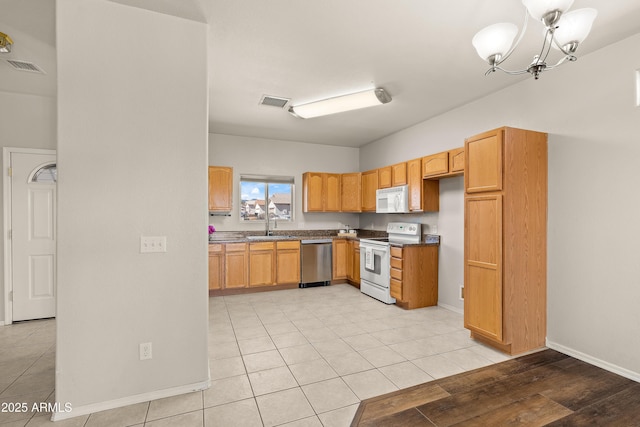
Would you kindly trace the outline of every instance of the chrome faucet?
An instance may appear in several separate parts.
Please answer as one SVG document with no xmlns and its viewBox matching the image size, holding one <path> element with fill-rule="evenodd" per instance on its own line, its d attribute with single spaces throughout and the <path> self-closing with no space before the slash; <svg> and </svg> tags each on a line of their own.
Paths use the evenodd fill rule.
<svg viewBox="0 0 640 427">
<path fill-rule="evenodd" d="M 268 236 L 272 236 L 273 234 L 272 230 L 270 230 L 270 220 L 267 216 L 265 223 L 265 235 Z M 274 218 L 274 229 L 277 229 L 277 218 Z"/>
</svg>

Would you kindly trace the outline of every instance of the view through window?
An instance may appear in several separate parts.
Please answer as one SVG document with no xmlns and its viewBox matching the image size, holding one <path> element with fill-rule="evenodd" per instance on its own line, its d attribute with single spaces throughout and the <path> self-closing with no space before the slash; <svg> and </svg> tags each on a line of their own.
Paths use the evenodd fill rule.
<svg viewBox="0 0 640 427">
<path fill-rule="evenodd" d="M 242 175 L 240 178 L 240 193 L 241 197 L 240 212 L 241 219 L 247 221 L 264 221 L 266 218 L 287 221 L 293 221 L 293 215 L 294 183 L 294 177 L 256 176 Z"/>
</svg>

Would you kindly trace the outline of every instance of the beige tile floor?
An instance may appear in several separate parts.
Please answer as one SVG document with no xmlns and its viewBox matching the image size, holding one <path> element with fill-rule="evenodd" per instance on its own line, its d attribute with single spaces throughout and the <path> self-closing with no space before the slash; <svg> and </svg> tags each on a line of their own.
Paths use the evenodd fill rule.
<svg viewBox="0 0 640 427">
<path fill-rule="evenodd" d="M 506 360 L 506 356 L 471 340 L 459 314 L 439 307 L 432 307 L 408 311 L 376 301 L 360 293 L 356 288 L 346 284 L 332 286 L 210 298 L 209 354 L 212 385 L 209 390 L 148 402 L 53 423 L 47 413 L 0 413 L 0 427 L 55 425 L 59 427 L 76 426 L 178 426 L 182 427 L 279 426 L 348 426 L 361 400 L 406 387 Z M 55 320 L 20 323 L 0 328 L 0 402 L 52 402 L 54 388 Z"/>
</svg>

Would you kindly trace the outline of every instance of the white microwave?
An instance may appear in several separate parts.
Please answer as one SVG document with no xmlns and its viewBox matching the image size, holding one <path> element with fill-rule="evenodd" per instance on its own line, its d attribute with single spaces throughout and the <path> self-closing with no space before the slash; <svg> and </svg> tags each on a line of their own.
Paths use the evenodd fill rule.
<svg viewBox="0 0 640 427">
<path fill-rule="evenodd" d="M 409 213 L 408 202 L 408 185 L 404 185 L 402 186 L 381 189 L 376 190 L 376 213 Z"/>
</svg>

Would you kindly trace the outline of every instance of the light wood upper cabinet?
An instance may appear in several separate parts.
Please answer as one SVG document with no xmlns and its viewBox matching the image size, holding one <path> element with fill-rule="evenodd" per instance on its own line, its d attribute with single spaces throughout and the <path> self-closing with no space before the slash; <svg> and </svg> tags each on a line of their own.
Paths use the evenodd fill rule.
<svg viewBox="0 0 640 427">
<path fill-rule="evenodd" d="M 434 211 L 439 211 L 439 181 L 435 180 L 424 180 L 422 174 L 422 159 L 418 158 L 407 162 L 407 180 L 409 188 L 409 208 L 411 212 Z"/>
<path fill-rule="evenodd" d="M 422 169 L 423 177 L 427 178 L 435 175 L 446 174 L 449 172 L 449 156 L 448 152 L 443 152 L 428 156 L 422 158 Z"/>
<path fill-rule="evenodd" d="M 334 239 L 332 243 L 332 269 L 333 267 L 332 276 L 333 280 L 342 279 L 347 279 L 347 239 Z"/>
<path fill-rule="evenodd" d="M 460 148 L 449 151 L 449 173 L 463 173 L 465 164 L 465 147 Z"/>
<path fill-rule="evenodd" d="M 221 244 L 209 244 L 208 252 L 209 266 L 209 290 L 218 290 L 223 288 L 224 284 L 224 246 Z"/>
<path fill-rule="evenodd" d="M 231 167 L 213 166 L 209 166 L 208 171 L 209 197 L 209 211 L 215 211 L 228 212 L 232 210 L 233 188 L 233 170 Z"/>
<path fill-rule="evenodd" d="M 341 175 L 341 212 L 361 212 L 362 206 L 361 177 L 361 173 L 346 173 Z"/>
<path fill-rule="evenodd" d="M 341 174 L 330 174 L 328 173 L 323 176 L 324 181 L 323 184 L 325 198 L 324 201 L 324 212 L 339 212 L 341 209 Z"/>
<path fill-rule="evenodd" d="M 378 169 L 378 188 L 380 189 L 384 188 L 388 188 L 392 186 L 392 170 L 391 166 L 387 166 Z"/>
<path fill-rule="evenodd" d="M 249 286 L 268 286 L 276 284 L 276 276 L 275 272 L 276 264 L 275 242 L 258 242 L 249 244 Z"/>
<path fill-rule="evenodd" d="M 376 212 L 376 192 L 378 188 L 378 170 L 376 169 L 365 172 L 362 172 L 361 177 L 362 201 L 362 212 Z"/>
<path fill-rule="evenodd" d="M 466 139 L 465 180 L 464 311 L 465 327 L 471 330 L 473 337 L 511 354 L 517 354 L 543 347 L 546 335 L 547 195 L 547 134 L 505 127 Z"/>
<path fill-rule="evenodd" d="M 503 186 L 502 179 L 502 171 L 503 163 L 502 159 L 503 149 L 503 130 L 497 130 L 484 133 L 468 139 L 465 142 L 465 153 L 466 157 L 465 172 L 465 192 L 472 193 L 502 190 Z"/>
<path fill-rule="evenodd" d="M 224 285 L 225 288 L 246 288 L 248 285 L 248 258 L 247 243 L 229 243 L 225 245 L 225 255 L 224 272 L 225 270 Z"/>
<path fill-rule="evenodd" d="M 276 243 L 276 280 L 277 284 L 295 284 L 300 283 L 300 241 L 280 241 Z"/>
<path fill-rule="evenodd" d="M 319 212 L 323 211 L 323 173 L 308 172 L 303 174 L 303 212 Z"/>
<path fill-rule="evenodd" d="M 303 212 L 336 212 L 340 211 L 341 205 L 341 174 L 336 174 L 313 172 L 308 172 L 303 174 Z"/>
<path fill-rule="evenodd" d="M 390 166 L 391 170 L 392 179 L 391 184 L 392 187 L 407 185 L 407 162 L 403 162 Z"/>
</svg>

